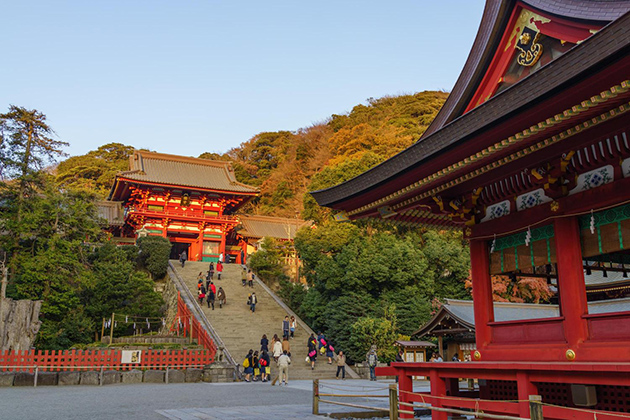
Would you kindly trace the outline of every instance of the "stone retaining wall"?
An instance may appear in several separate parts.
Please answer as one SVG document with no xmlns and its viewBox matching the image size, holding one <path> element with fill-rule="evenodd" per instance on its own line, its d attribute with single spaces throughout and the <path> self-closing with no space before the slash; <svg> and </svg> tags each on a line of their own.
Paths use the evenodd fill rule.
<svg viewBox="0 0 630 420">
<path fill-rule="evenodd" d="M 167 274 L 163 291 L 162 292 L 162 296 L 164 300 L 166 308 L 165 311 L 165 316 L 166 326 L 162 327 L 159 331 L 161 335 L 168 335 L 170 332 L 170 328 L 173 324 L 177 316 L 178 292 L 176 287 L 174 283 Z"/>
<path fill-rule="evenodd" d="M 0 372 L 0 387 L 21 386 L 44 386 L 91 385 L 95 386 L 115 384 L 164 383 L 221 382 L 234 382 L 234 366 L 224 363 L 214 363 L 202 369 L 189 368 L 180 370 L 176 369 L 158 370 L 141 370 L 117 371 L 113 370 L 95 371 L 84 371 L 40 372 L 36 373 L 20 372 Z"/>
</svg>

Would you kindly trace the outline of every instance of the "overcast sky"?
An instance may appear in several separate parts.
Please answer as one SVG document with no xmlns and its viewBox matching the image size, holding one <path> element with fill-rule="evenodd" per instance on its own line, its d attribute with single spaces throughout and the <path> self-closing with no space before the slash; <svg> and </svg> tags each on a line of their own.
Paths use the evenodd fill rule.
<svg viewBox="0 0 630 420">
<path fill-rule="evenodd" d="M 44 112 L 61 140 L 69 142 L 68 154 L 82 154 L 113 141 L 161 152 L 195 156 L 207 151 L 221 153 L 263 131 L 294 130 L 325 120 L 329 115 L 345 113 L 368 98 L 430 90 L 451 90 L 470 50 L 480 21 L 484 2 L 480 0 L 345 1 L 341 0 L 243 1 L 183 0 L 5 1 L 0 36 L 3 41 L 0 71 L 0 112 L 5 112 L 10 103 Z"/>
</svg>

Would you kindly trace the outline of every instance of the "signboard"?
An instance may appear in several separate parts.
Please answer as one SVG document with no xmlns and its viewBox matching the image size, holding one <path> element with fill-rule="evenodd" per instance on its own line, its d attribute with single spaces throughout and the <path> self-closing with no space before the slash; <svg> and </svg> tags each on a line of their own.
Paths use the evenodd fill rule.
<svg viewBox="0 0 630 420">
<path fill-rule="evenodd" d="M 141 350 L 122 350 L 121 363 L 124 364 L 137 364 L 141 363 Z"/>
</svg>

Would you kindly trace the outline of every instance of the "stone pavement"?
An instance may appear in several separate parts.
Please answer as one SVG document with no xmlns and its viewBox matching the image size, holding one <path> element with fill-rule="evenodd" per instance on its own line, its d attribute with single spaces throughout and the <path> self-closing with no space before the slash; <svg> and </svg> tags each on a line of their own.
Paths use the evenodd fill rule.
<svg viewBox="0 0 630 420">
<path fill-rule="evenodd" d="M 286 388 L 259 383 L 217 383 L 153 384 L 94 386 L 16 387 L 0 388 L 0 419 L 15 420 L 74 420 L 85 419 L 96 420 L 125 419 L 154 420 L 177 419 L 183 420 L 216 419 L 226 420 L 249 419 L 323 419 L 311 414 L 312 392 L 312 381 L 293 381 Z M 370 382 L 363 380 L 353 380 L 339 381 L 329 380 L 322 383 L 322 392 L 355 393 L 359 391 L 384 392 L 391 381 Z M 345 407 L 320 404 L 320 412 L 348 412 Z M 369 405 L 387 403 L 383 401 L 377 403 L 345 398 Z M 426 389 L 426 383 L 418 382 L 415 390 Z"/>
</svg>

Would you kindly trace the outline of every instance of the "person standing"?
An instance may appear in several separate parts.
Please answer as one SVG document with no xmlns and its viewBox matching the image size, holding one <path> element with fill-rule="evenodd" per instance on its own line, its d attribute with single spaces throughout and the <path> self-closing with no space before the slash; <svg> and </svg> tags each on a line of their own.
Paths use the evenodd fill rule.
<svg viewBox="0 0 630 420">
<path fill-rule="evenodd" d="M 254 368 L 253 381 L 255 382 L 257 381 L 260 374 L 259 356 L 259 352 L 255 351 L 253 355 L 253 364 Z"/>
<path fill-rule="evenodd" d="M 317 358 L 317 342 L 315 337 L 312 333 L 309 338 L 307 343 L 308 349 L 308 356 L 310 360 L 312 370 L 314 370 L 316 358 Z"/>
<path fill-rule="evenodd" d="M 221 280 L 221 276 L 223 269 L 223 265 L 221 261 L 219 261 L 216 266 L 217 276 L 218 276 L 218 280 Z"/>
<path fill-rule="evenodd" d="M 251 297 L 251 301 L 250 308 L 252 313 L 254 313 L 256 308 L 257 301 L 257 297 L 255 294 L 255 292 L 252 292 Z"/>
<path fill-rule="evenodd" d="M 367 363 L 370 370 L 370 380 L 372 381 L 376 381 L 375 369 L 378 363 L 378 357 L 376 351 L 376 345 L 372 345 L 366 356 Z"/>
<path fill-rule="evenodd" d="M 269 342 L 265 333 L 263 335 L 260 342 L 261 348 L 261 352 L 268 352 L 269 350 L 269 346 L 268 348 Z"/>
<path fill-rule="evenodd" d="M 275 359 L 274 351 L 276 342 L 280 341 L 277 335 L 278 334 L 274 334 L 273 339 L 272 337 L 271 343 L 269 347 L 270 351 L 272 356 L 274 356 L 274 359 L 277 363 L 277 359 Z"/>
<path fill-rule="evenodd" d="M 283 338 L 289 339 L 290 323 L 289 318 L 287 314 L 282 322 Z"/>
<path fill-rule="evenodd" d="M 288 375 L 289 367 L 291 360 L 287 353 L 285 349 L 278 359 L 279 375 L 280 385 L 284 384 L 285 386 L 288 385 Z"/>
<path fill-rule="evenodd" d="M 199 304 L 202 305 L 204 300 L 206 297 L 206 290 L 204 286 L 202 284 L 200 288 L 198 288 L 198 294 Z"/>
<path fill-rule="evenodd" d="M 270 371 L 270 358 L 267 350 L 262 350 L 259 362 L 261 371 L 261 376 L 262 382 L 268 382 L 271 369 Z"/>
<path fill-rule="evenodd" d="M 294 316 L 291 316 L 290 325 L 290 337 L 294 339 L 294 335 L 296 327 L 296 320 Z"/>
<path fill-rule="evenodd" d="M 215 265 L 211 262 L 209 266 L 208 274 L 208 278 L 211 280 L 213 280 L 215 270 L 214 266 Z"/>
<path fill-rule="evenodd" d="M 221 263 L 221 265 L 224 261 L 224 255 L 225 254 L 221 253 L 220 252 L 219 259 L 218 263 Z"/>
<path fill-rule="evenodd" d="M 285 353 L 289 355 L 290 358 L 291 354 L 291 349 L 290 344 L 287 337 L 284 337 L 282 343 L 282 348 L 283 352 L 287 352 Z"/>
<path fill-rule="evenodd" d="M 334 348 L 331 343 L 329 339 L 328 341 L 325 348 L 326 357 L 328 358 L 328 364 L 332 364 L 333 363 L 334 353 Z"/>
<path fill-rule="evenodd" d="M 226 296 L 224 291 L 221 286 L 218 290 L 217 293 L 217 298 L 219 305 L 220 309 L 226 302 Z"/>
<path fill-rule="evenodd" d="M 243 362 L 244 372 L 246 376 L 245 381 L 247 382 L 251 382 L 251 376 L 254 371 L 253 366 L 253 349 L 250 349 L 246 357 Z"/>
<path fill-rule="evenodd" d="M 183 268 L 187 259 L 187 253 L 185 249 L 180 255 L 180 258 L 179 258 L 182 268 Z"/>
<path fill-rule="evenodd" d="M 208 308 L 212 307 L 212 310 L 214 310 L 214 306 L 216 294 L 215 290 L 216 290 L 214 285 L 211 281 L 210 283 L 210 287 L 207 292 L 207 302 Z"/>
<path fill-rule="evenodd" d="M 246 267 L 243 267 L 241 274 L 242 286 L 245 287 L 247 282 L 247 271 Z"/>
<path fill-rule="evenodd" d="M 249 287 L 253 288 L 253 283 L 255 276 L 255 274 L 251 271 L 253 270 L 249 270 L 249 279 L 248 284 L 249 282 Z"/>
<path fill-rule="evenodd" d="M 345 373 L 346 357 L 343 353 L 343 351 L 339 351 L 338 355 L 336 356 L 337 368 L 336 377 L 338 380 L 339 376 L 340 371 L 342 374 L 342 380 L 345 380 Z"/>
<path fill-rule="evenodd" d="M 282 344 L 279 339 L 277 339 L 277 335 L 275 335 L 274 338 L 278 340 L 273 343 L 273 345 L 272 350 L 274 359 L 277 363 L 279 357 L 281 356 L 283 351 L 282 346 Z"/>
<path fill-rule="evenodd" d="M 317 339 L 318 349 L 319 350 L 326 345 L 326 340 L 324 335 L 323 332 L 319 332 L 318 335 Z"/>
</svg>

